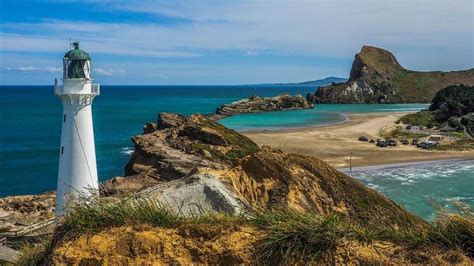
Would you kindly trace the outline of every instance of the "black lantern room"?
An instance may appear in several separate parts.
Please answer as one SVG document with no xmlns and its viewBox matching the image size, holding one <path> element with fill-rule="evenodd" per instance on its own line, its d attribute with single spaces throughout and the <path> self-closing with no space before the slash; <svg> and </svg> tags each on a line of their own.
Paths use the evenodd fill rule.
<svg viewBox="0 0 474 266">
<path fill-rule="evenodd" d="M 91 60 L 89 54 L 83 50 L 79 49 L 79 42 L 74 42 L 73 44 L 74 48 L 66 53 L 63 60 L 63 79 L 84 79 L 91 80 Z"/>
</svg>

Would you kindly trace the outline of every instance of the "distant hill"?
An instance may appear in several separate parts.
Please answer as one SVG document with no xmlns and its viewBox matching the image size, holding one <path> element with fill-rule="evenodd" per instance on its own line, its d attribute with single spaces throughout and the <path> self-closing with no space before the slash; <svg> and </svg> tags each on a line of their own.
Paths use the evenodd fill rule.
<svg viewBox="0 0 474 266">
<path fill-rule="evenodd" d="M 286 85 L 290 86 L 294 85 L 298 86 L 299 85 L 306 85 L 313 86 L 317 87 L 330 85 L 333 83 L 342 83 L 347 81 L 347 78 L 333 77 L 327 77 L 327 78 L 316 80 L 302 82 L 296 83 L 278 83 L 258 84 L 253 84 L 256 85 Z"/>
<path fill-rule="evenodd" d="M 352 66 L 349 79 L 347 82 L 340 84 L 333 84 L 321 88 L 316 91 L 314 95 L 309 94 L 307 99 L 315 103 L 423 103 L 429 103 L 431 100 L 440 89 L 453 85 L 465 84 L 466 85 L 474 85 L 474 67 L 468 70 L 447 72 L 435 71 L 426 72 L 414 71 L 403 68 L 398 62 L 393 54 L 386 50 L 380 48 L 368 46 L 363 46 L 360 52 L 356 54 Z"/>
<path fill-rule="evenodd" d="M 461 85 L 459 86 L 450 86 L 439 91 L 434 97 L 428 110 L 423 110 L 419 112 L 405 115 L 399 120 L 405 124 L 418 125 L 430 127 L 436 126 L 437 127 L 446 130 L 455 130 L 469 134 L 470 136 L 474 137 L 474 86 L 469 86 Z"/>
</svg>

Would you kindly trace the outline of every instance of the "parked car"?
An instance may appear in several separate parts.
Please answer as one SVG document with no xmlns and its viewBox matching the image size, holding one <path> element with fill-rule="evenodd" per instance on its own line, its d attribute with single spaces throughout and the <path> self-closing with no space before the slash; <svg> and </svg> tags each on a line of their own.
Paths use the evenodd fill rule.
<svg viewBox="0 0 474 266">
<path fill-rule="evenodd" d="M 429 149 L 437 145 L 439 143 L 432 141 L 427 141 L 423 143 L 422 148 L 425 149 Z"/>
<path fill-rule="evenodd" d="M 397 140 L 393 139 L 388 139 L 387 143 L 388 143 L 389 146 L 397 146 Z"/>
<path fill-rule="evenodd" d="M 421 148 L 425 145 L 426 141 L 420 141 L 422 142 L 419 142 L 415 145 L 419 148 Z"/>
<path fill-rule="evenodd" d="M 418 139 L 414 138 L 413 140 L 412 138 L 412 143 L 410 144 L 414 145 L 417 145 L 418 143 Z"/>
<path fill-rule="evenodd" d="M 375 141 L 376 140 L 372 139 L 371 138 L 370 143 L 375 143 Z"/>
<path fill-rule="evenodd" d="M 369 140 L 367 136 L 360 136 L 358 140 L 361 141 L 365 141 L 365 142 L 369 141 Z"/>
<path fill-rule="evenodd" d="M 382 139 L 383 140 L 378 141 L 377 146 L 382 147 L 386 147 L 388 146 L 388 142 L 386 140 Z"/>
<path fill-rule="evenodd" d="M 408 145 L 409 143 L 410 142 L 406 139 L 402 139 L 401 142 L 403 145 Z"/>
</svg>

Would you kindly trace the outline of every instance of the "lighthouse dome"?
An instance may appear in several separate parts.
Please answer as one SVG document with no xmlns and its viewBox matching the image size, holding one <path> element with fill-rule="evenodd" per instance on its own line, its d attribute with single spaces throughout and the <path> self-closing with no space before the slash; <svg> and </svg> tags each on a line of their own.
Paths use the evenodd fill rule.
<svg viewBox="0 0 474 266">
<path fill-rule="evenodd" d="M 64 57 L 69 59 L 67 60 L 91 60 L 91 59 L 88 53 L 80 49 L 79 48 L 79 44 L 78 42 L 74 42 L 73 44 L 74 48 L 66 53 L 64 56 Z"/>
</svg>

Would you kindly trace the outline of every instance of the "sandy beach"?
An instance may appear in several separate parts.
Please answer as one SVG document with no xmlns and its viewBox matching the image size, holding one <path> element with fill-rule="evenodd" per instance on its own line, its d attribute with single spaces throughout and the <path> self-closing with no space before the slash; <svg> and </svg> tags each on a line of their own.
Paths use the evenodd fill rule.
<svg viewBox="0 0 474 266">
<path fill-rule="evenodd" d="M 394 122 L 400 117 L 407 113 L 367 113 L 363 114 L 349 114 L 345 122 L 333 125 L 295 129 L 268 131 L 260 131 L 242 132 L 247 136 L 260 145 L 266 145 L 289 152 L 304 154 L 313 156 L 324 160 L 333 166 L 339 168 L 349 167 L 349 161 L 351 151 L 352 153 L 352 167 L 411 162 L 441 160 L 467 158 L 474 158 L 474 151 L 436 151 L 419 149 L 411 145 L 399 145 L 395 147 L 389 147 L 381 148 L 372 143 L 358 141 L 358 136 L 365 135 L 374 139 L 379 138 L 378 134 L 381 129 L 385 130 L 390 127 L 394 127 Z"/>
</svg>

